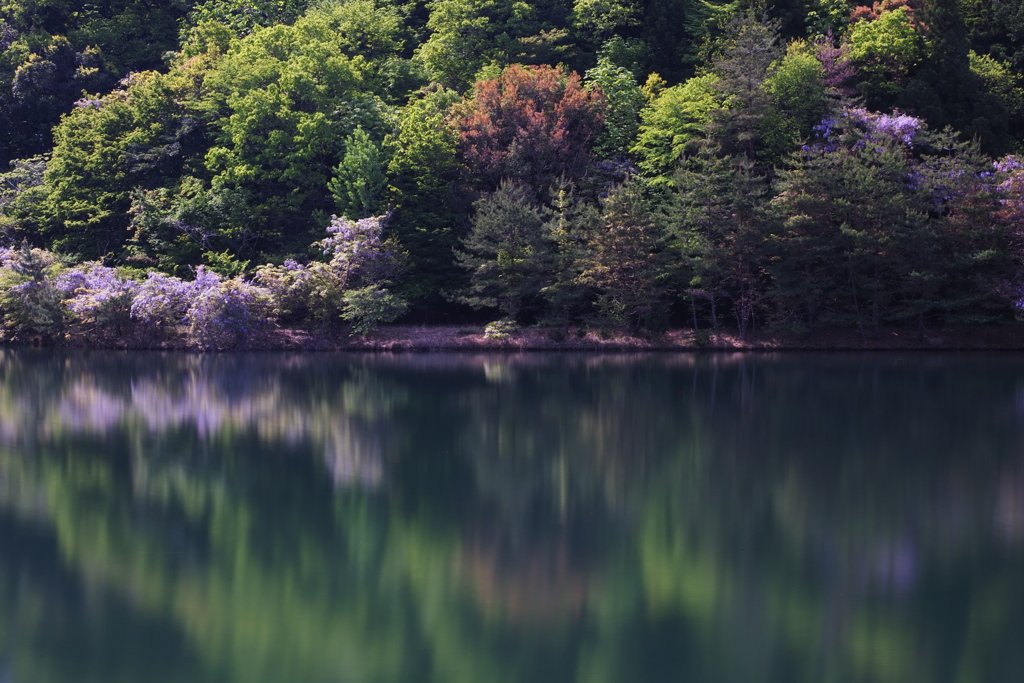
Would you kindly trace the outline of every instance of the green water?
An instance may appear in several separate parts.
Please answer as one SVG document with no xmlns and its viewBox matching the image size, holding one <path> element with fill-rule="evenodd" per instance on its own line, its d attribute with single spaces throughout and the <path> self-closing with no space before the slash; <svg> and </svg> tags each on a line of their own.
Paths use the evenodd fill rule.
<svg viewBox="0 0 1024 683">
<path fill-rule="evenodd" d="M 985 683 L 1024 680 L 1024 355 L 260 355 L 108 354 L 0 351 L 0 682 L 378 682 L 382 683 L 915 682 Z"/>
</svg>

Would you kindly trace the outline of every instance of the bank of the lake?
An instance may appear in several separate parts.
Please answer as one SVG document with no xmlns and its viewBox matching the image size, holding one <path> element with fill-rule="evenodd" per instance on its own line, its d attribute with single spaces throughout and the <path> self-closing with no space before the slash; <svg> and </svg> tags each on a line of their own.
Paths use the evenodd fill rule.
<svg viewBox="0 0 1024 683">
<path fill-rule="evenodd" d="M 1024 349 L 1024 325 L 1008 325 L 926 330 L 925 335 L 912 328 L 886 328 L 877 336 L 852 329 L 827 329 L 808 334 L 789 331 L 754 331 L 742 337 L 733 330 L 707 330 L 679 329 L 656 333 L 644 332 L 637 333 L 580 327 L 522 327 L 499 339 L 486 334 L 484 325 L 436 326 L 390 325 L 365 335 L 350 335 L 343 332 L 321 332 L 302 329 L 275 329 L 244 340 L 229 350 L 310 351 L 453 351 L 504 350 L 527 351 L 588 351 L 771 350 L 778 351 L 917 350 L 1008 351 Z M 70 335 L 44 345 L 83 349 L 203 350 L 181 330 L 155 341 L 152 335 Z"/>
</svg>

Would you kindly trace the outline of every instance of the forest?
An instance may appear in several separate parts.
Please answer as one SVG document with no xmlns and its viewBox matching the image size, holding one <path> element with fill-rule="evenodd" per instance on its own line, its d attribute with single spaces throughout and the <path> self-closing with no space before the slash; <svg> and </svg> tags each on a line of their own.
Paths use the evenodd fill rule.
<svg viewBox="0 0 1024 683">
<path fill-rule="evenodd" d="M 671 328 L 785 331 L 799 336 L 841 327 L 871 339 L 887 328 L 925 330 L 1020 322 L 1024 307 L 1024 93 L 1024 8 L 1019 0 L 880 0 L 869 7 L 845 0 L 241 0 L 0 0 L 0 326 L 6 343 L 51 343 L 133 336 L 154 342 L 183 334 L 199 348 L 241 348 L 272 328 L 298 328 L 363 335 L 388 322 L 488 322 L 495 335 L 525 325 L 648 333 Z"/>
</svg>

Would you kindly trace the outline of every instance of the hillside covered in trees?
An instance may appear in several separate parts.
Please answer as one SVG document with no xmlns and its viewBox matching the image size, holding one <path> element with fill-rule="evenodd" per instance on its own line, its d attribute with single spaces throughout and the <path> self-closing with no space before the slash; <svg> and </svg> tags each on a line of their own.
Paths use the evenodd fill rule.
<svg viewBox="0 0 1024 683">
<path fill-rule="evenodd" d="M 788 330 L 800 334 L 841 326 L 868 338 L 893 325 L 915 330 L 1016 321 L 1024 293 L 1024 155 L 1024 26 L 1020 0 L 882 0 L 869 7 L 842 0 L 779 0 L 773 3 L 711 0 L 321 0 L 105 0 L 0 0 L 0 301 L 4 339 L 23 342 L 133 334 L 155 339 L 187 329 L 203 348 L 234 348 L 273 326 L 366 332 L 383 322 L 465 320 L 638 330 L 674 327 Z"/>
</svg>

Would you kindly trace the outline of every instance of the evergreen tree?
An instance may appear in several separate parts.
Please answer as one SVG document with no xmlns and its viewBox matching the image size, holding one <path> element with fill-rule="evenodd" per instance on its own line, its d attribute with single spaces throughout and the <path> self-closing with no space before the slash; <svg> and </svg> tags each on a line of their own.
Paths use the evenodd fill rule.
<svg viewBox="0 0 1024 683">
<path fill-rule="evenodd" d="M 477 201 L 471 231 L 463 241 L 464 250 L 456 253 L 457 261 L 471 273 L 469 290 L 456 298 L 476 308 L 498 308 L 507 319 L 515 321 L 535 304 L 548 276 L 551 247 L 544 228 L 545 213 L 535 202 L 532 191 L 523 185 L 504 180 L 496 192 Z"/>
</svg>

